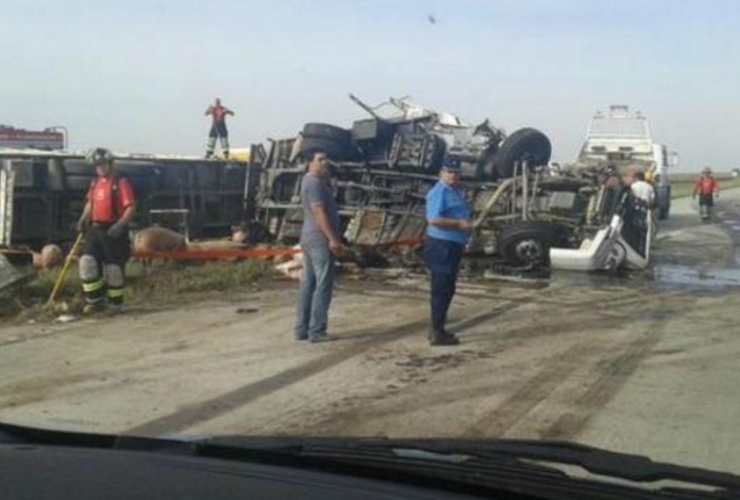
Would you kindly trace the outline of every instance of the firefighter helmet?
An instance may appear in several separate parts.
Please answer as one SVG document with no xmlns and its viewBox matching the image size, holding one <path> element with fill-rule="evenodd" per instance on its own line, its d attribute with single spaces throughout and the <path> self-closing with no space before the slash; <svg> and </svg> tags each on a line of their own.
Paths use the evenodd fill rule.
<svg viewBox="0 0 740 500">
<path fill-rule="evenodd" d="M 94 166 L 101 165 L 112 165 L 114 158 L 112 152 L 106 148 L 102 148 L 98 147 L 91 150 L 87 153 L 86 158 L 87 163 Z"/>
</svg>

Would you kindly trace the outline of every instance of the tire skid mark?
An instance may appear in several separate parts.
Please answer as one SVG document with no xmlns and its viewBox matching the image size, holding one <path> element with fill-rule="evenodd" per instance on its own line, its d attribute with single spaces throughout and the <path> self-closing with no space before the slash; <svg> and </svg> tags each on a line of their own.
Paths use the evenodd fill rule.
<svg viewBox="0 0 740 500">
<path fill-rule="evenodd" d="M 136 435 L 158 435 L 181 431 L 201 423 L 218 417 L 315 375 L 326 371 L 337 365 L 360 355 L 373 348 L 416 334 L 429 325 L 426 318 L 414 320 L 379 333 L 367 331 L 370 336 L 345 348 L 339 349 L 325 356 L 311 360 L 303 364 L 204 401 L 187 406 L 180 410 L 163 416 L 129 429 L 125 434 Z M 462 326 L 466 328 L 476 323 L 485 321 L 519 307 L 517 304 L 505 303 L 484 313 L 458 322 L 453 328 Z"/>
<path fill-rule="evenodd" d="M 425 394 L 424 399 L 412 403 L 405 401 L 395 404 L 389 403 L 379 407 L 375 407 L 367 401 L 376 401 L 384 397 L 393 398 L 398 396 L 405 397 L 405 390 L 419 383 L 415 381 L 406 384 L 394 382 L 396 389 L 388 393 L 387 388 L 380 388 L 375 392 L 355 397 L 351 406 L 331 413 L 323 416 L 311 423 L 300 423 L 309 434 L 323 432 L 327 429 L 341 430 L 358 422 L 370 419 L 380 419 L 399 414 L 401 408 L 409 408 L 412 412 L 422 407 L 429 409 L 467 399 L 482 398 L 487 396 L 497 389 L 496 382 L 488 385 L 472 387 L 466 390 L 457 390 L 448 393 L 436 394 L 431 404 Z M 580 318 L 566 324 L 558 324 L 551 329 L 533 332 L 531 328 L 508 331 L 502 336 L 496 336 L 496 341 L 492 348 L 488 348 L 484 351 L 491 354 L 504 354 L 509 350 L 519 347 L 529 342 L 536 337 L 566 332 L 576 332 L 583 327 L 583 322 Z M 423 375 L 425 379 L 433 379 L 434 372 Z M 337 422 L 343 423 L 341 428 L 336 427 Z M 305 412 L 300 412 L 301 417 L 305 419 Z M 577 368 L 583 365 L 579 359 Z M 498 389 L 505 390 L 505 385 Z"/>
<path fill-rule="evenodd" d="M 596 368 L 600 375 L 592 380 L 574 403 L 560 406 L 579 409 L 575 412 L 571 410 L 557 418 L 554 424 L 541 431 L 543 438 L 568 438 L 582 430 L 588 420 L 613 398 L 659 341 L 665 325 L 671 317 L 664 314 L 660 319 L 651 323 L 649 327 L 627 341 L 623 348 L 614 353 L 609 349 L 598 348 L 594 345 L 577 345 L 555 357 L 539 372 L 489 414 L 483 417 L 466 431 L 464 437 L 502 436 L 538 405 L 544 401 L 590 358 L 601 357 Z M 657 302 L 667 303 L 668 297 L 662 297 Z"/>
<path fill-rule="evenodd" d="M 397 391 L 388 392 L 386 387 L 378 387 L 378 392 L 356 396 L 352 398 L 354 402 L 347 408 L 347 402 L 343 403 L 344 409 L 340 411 L 333 411 L 327 415 L 320 416 L 313 422 L 306 422 L 306 413 L 304 409 L 313 403 L 302 404 L 291 410 L 290 415 L 283 414 L 279 420 L 290 422 L 294 415 L 299 415 L 302 421 L 296 425 L 302 425 L 302 429 L 310 434 L 316 434 L 340 421 L 350 423 L 373 416 L 378 417 L 387 416 L 385 410 L 374 408 L 366 404 L 366 400 L 376 400 L 380 394 L 391 396 L 396 395 Z M 462 330 L 473 327 L 500 316 L 519 308 L 522 304 L 506 303 L 487 311 L 473 315 L 453 323 L 450 332 L 458 333 Z M 447 402 L 458 400 L 462 397 L 459 391 L 447 395 Z M 475 351 L 464 350 L 462 351 L 453 351 L 452 356 L 458 352 L 468 356 Z M 400 386 L 405 388 L 417 384 L 415 382 L 405 384 L 400 382 Z M 506 343 L 517 344 L 521 343 L 521 339 L 514 339 Z M 477 391 L 490 392 L 490 386 L 483 389 L 474 389 Z M 442 403 L 443 399 L 435 398 L 435 403 Z M 392 412 L 398 414 L 398 407 L 394 406 Z M 503 351 L 504 345 L 496 350 Z"/>
<path fill-rule="evenodd" d="M 602 361 L 597 368 L 600 374 L 582 395 L 576 399 L 574 403 L 567 405 L 575 410 L 562 415 L 547 429 L 543 431 L 542 438 L 563 439 L 574 437 L 582 431 L 590 419 L 608 403 L 619 391 L 624 385 L 632 374 L 637 370 L 644 359 L 650 356 L 661 337 L 670 318 L 666 317 L 651 324 L 647 330 L 628 343 L 614 355 Z"/>
<path fill-rule="evenodd" d="M 496 352 L 501 352 L 517 346 L 543 335 L 550 335 L 578 330 L 583 327 L 584 321 L 583 317 L 579 316 L 569 321 L 544 328 L 533 329 L 529 327 L 503 332 L 504 336 L 497 336 Z M 307 425 L 306 430 L 314 429 L 318 431 L 339 421 L 343 421 L 343 426 L 373 416 L 367 412 L 373 412 L 362 401 L 378 399 L 379 393 L 373 393 L 358 396 L 350 408 L 321 417 L 315 422 Z M 513 300 L 489 311 L 470 316 L 457 322 L 449 330 L 454 333 L 463 333 L 464 338 L 474 338 L 482 335 L 474 333 L 469 337 L 465 336 L 464 331 L 478 325 L 483 324 L 509 311 L 515 310 L 525 305 L 531 304 L 540 305 L 539 301 L 533 300 L 539 291 L 534 290 L 528 300 Z M 581 367 L 583 362 L 582 354 L 579 350 L 568 358 L 568 374 Z M 600 325 L 605 328 L 616 328 L 623 323 L 623 318 L 600 318 Z M 641 294 L 629 297 L 629 303 L 638 300 L 645 302 L 647 298 Z M 593 308 L 590 312 L 594 320 L 604 312 Z M 586 305 L 595 305 L 601 302 L 601 297 L 589 303 L 580 302 L 579 307 Z M 549 372 L 542 375 L 543 379 L 553 378 L 553 374 Z M 381 419 L 384 415 L 384 410 L 379 410 L 376 416 Z M 595 347 L 586 347 L 590 351 L 595 351 Z M 547 390 L 544 395 L 549 395 L 551 390 Z M 562 371 L 562 367 L 558 365 L 557 370 Z M 540 384 L 539 379 L 532 384 Z M 304 417 L 306 413 L 300 412 Z M 399 411 L 394 407 L 394 412 Z"/>
<path fill-rule="evenodd" d="M 552 358 L 545 368 L 541 370 L 533 377 L 527 380 L 521 387 L 508 397 L 492 411 L 482 417 L 467 429 L 460 437 L 467 438 L 490 437 L 501 436 L 535 407 L 550 396 L 554 389 L 579 368 L 583 365 L 583 359 L 599 352 L 599 348 L 593 344 L 577 344 Z"/>
<path fill-rule="evenodd" d="M 561 415 L 552 426 L 542 432 L 542 438 L 555 439 L 567 439 L 577 434 L 585 427 L 586 423 L 612 399 L 638 367 L 643 359 L 648 355 L 660 339 L 663 330 L 662 325 L 653 325 L 643 336 L 631 342 L 615 356 L 600 363 L 598 369 L 600 374 L 584 393 L 573 404 L 574 411 Z"/>
</svg>

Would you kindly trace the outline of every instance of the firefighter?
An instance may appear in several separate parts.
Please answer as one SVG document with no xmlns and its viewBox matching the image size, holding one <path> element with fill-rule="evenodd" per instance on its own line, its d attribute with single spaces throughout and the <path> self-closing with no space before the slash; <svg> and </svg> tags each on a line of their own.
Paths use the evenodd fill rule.
<svg viewBox="0 0 740 500">
<path fill-rule="evenodd" d="M 217 138 L 220 139 L 221 147 L 225 158 L 229 159 L 229 154 L 228 131 L 226 125 L 226 115 L 234 116 L 234 112 L 222 105 L 220 98 L 216 98 L 214 104 L 209 106 L 205 113 L 206 116 L 210 115 L 212 118 L 212 125 L 209 134 L 208 144 L 206 154 L 206 158 L 211 158 L 214 152 Z"/>
<path fill-rule="evenodd" d="M 695 184 L 692 199 L 696 199 L 697 193 L 699 196 L 700 214 L 703 219 L 707 219 L 710 217 L 714 199 L 719 193 L 719 184 L 713 176 L 711 169 L 707 167 L 703 170 L 702 174 Z"/>
<path fill-rule="evenodd" d="M 135 213 L 136 206 L 133 190 L 128 181 L 115 172 L 113 155 L 108 149 L 96 148 L 88 153 L 86 161 L 95 167 L 97 176 L 92 182 L 86 197 L 86 202 L 83 213 L 78 222 L 77 230 L 85 234 L 85 243 L 82 255 L 79 260 L 79 274 L 86 300 L 84 312 L 90 314 L 104 311 L 107 305 L 111 313 L 122 312 L 125 277 L 125 266 L 130 256 L 131 248 L 128 227 Z"/>
</svg>

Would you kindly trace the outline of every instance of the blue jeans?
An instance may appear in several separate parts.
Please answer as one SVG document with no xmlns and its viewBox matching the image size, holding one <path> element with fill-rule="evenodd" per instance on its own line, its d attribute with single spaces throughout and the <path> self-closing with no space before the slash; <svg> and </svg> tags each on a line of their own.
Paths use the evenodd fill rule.
<svg viewBox="0 0 740 500">
<path fill-rule="evenodd" d="M 335 276 L 335 260 L 328 247 L 313 245 L 302 246 L 303 264 L 303 277 L 300 283 L 299 289 L 295 330 L 295 338 L 299 340 L 310 339 L 315 339 L 326 335 L 328 324 L 328 314 L 331 301 Z"/>
</svg>

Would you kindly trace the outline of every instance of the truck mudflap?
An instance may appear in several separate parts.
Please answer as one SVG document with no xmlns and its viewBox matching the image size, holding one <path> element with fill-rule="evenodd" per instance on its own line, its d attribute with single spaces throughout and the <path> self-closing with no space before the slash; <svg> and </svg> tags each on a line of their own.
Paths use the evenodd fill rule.
<svg viewBox="0 0 740 500">
<path fill-rule="evenodd" d="M 653 214 L 649 210 L 646 214 L 644 238 L 627 238 L 634 243 L 628 243 L 622 232 L 624 228 L 624 221 L 620 215 L 615 214 L 609 225 L 599 230 L 592 240 L 585 240 L 580 249 L 550 248 L 550 264 L 552 269 L 580 271 L 611 271 L 623 268 L 635 270 L 645 270 L 649 264 L 651 246 L 656 232 Z M 635 248 L 635 241 L 640 241 L 639 248 Z"/>
<path fill-rule="evenodd" d="M 0 290 L 10 287 L 12 285 L 20 282 L 29 276 L 28 274 L 23 274 L 13 267 L 4 254 L 0 253 Z"/>
</svg>

